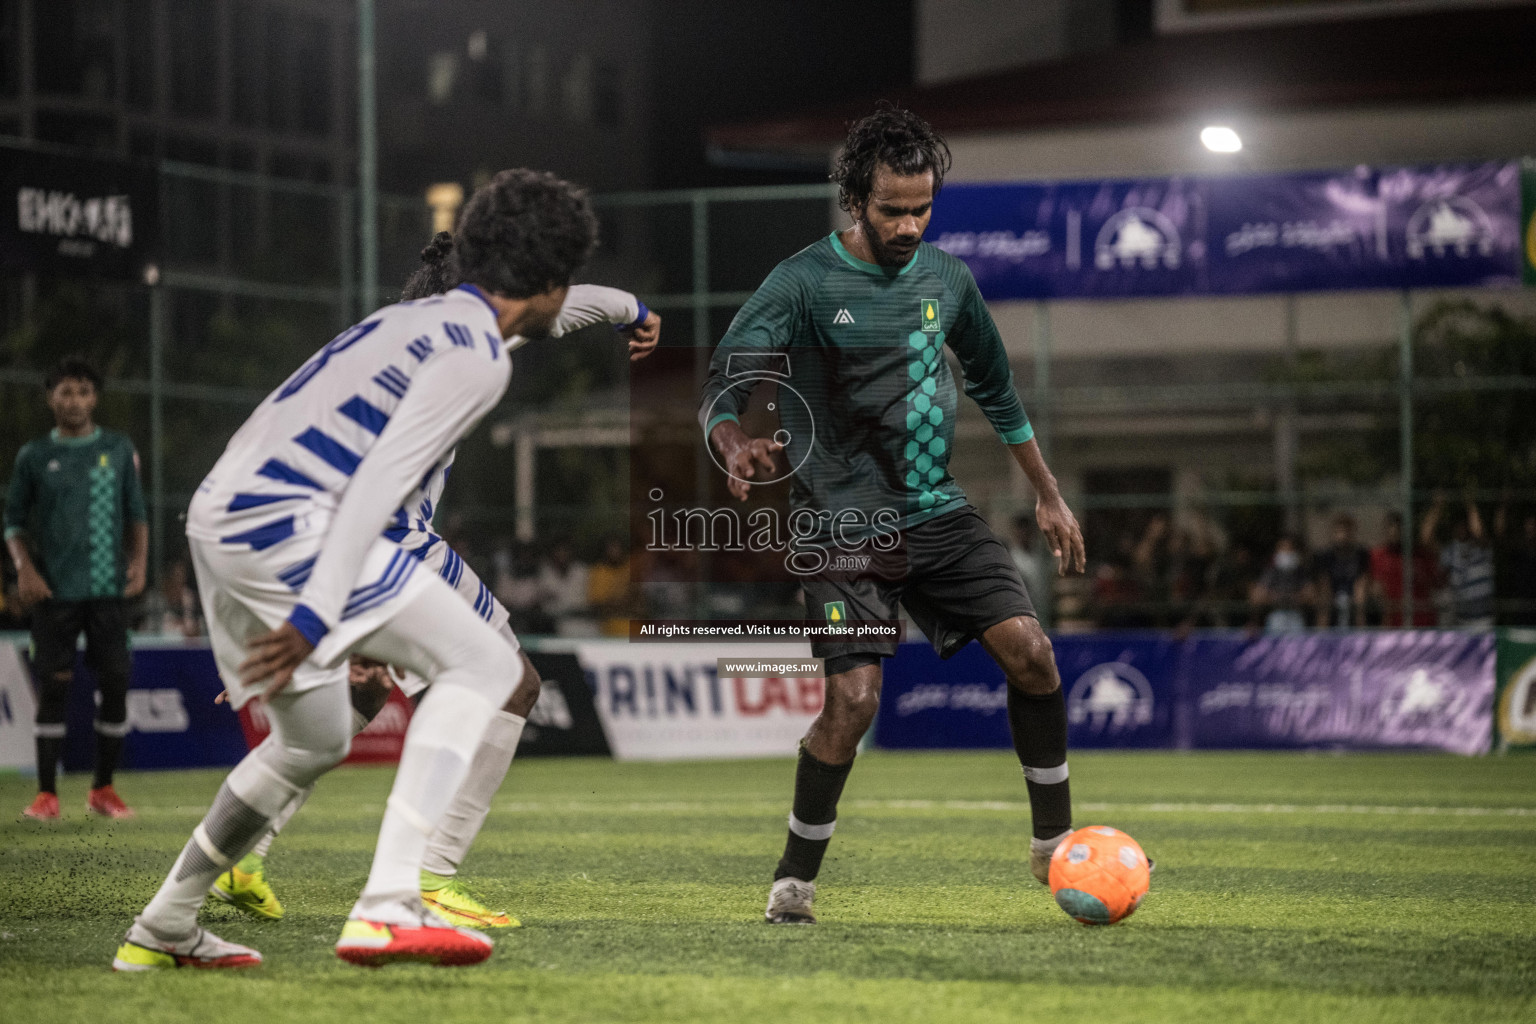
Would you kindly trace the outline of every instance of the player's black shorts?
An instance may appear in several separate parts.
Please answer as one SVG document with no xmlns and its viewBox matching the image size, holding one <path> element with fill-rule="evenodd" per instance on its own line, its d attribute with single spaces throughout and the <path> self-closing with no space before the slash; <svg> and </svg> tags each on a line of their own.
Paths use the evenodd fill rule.
<svg viewBox="0 0 1536 1024">
<path fill-rule="evenodd" d="M 814 577 L 803 582 L 808 620 L 831 619 L 830 606 L 842 601 L 839 617 L 851 623 L 861 620 L 898 620 L 898 606 L 904 607 L 941 657 L 948 658 L 993 625 L 1016 616 L 1037 617 L 1015 562 L 975 508 L 968 505 L 903 531 L 896 551 L 875 553 L 868 572 Z M 825 659 L 828 676 L 896 654 L 894 641 L 864 640 L 844 642 L 812 640 L 812 655 Z"/>
<path fill-rule="evenodd" d="M 97 673 L 127 679 L 130 663 L 126 601 L 117 597 L 77 601 L 44 600 L 33 609 L 31 627 L 33 668 L 40 683 L 74 668 L 78 638 L 83 631 L 86 639 L 86 664 Z"/>
</svg>

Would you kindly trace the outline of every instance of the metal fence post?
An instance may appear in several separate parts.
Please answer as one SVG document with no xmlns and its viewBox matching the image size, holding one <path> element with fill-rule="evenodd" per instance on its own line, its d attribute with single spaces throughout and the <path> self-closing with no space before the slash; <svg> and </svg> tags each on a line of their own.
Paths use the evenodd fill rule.
<svg viewBox="0 0 1536 1024">
<path fill-rule="evenodd" d="M 1049 463 L 1051 452 L 1051 397 L 1050 392 L 1052 357 L 1052 339 L 1049 307 L 1046 302 L 1040 301 L 1035 304 L 1034 341 L 1033 349 L 1035 378 L 1034 391 L 1035 414 L 1033 418 L 1037 443 L 1043 457 Z"/>
<path fill-rule="evenodd" d="M 164 389 L 163 356 L 166 339 L 165 285 L 157 283 L 150 286 L 149 331 L 150 472 L 150 540 L 149 579 L 157 584 L 160 580 L 160 567 L 165 559 L 165 461 L 167 456 L 164 429 Z"/>
<path fill-rule="evenodd" d="M 704 192 L 694 192 L 691 201 L 692 240 L 693 259 L 692 274 L 693 343 L 694 349 L 693 360 L 696 386 L 701 386 L 708 371 L 710 338 L 708 200 Z M 695 482 L 694 507 L 706 509 L 709 486 L 709 460 L 707 451 L 695 455 Z M 698 567 L 700 580 L 694 584 L 694 616 L 700 619 L 706 618 L 706 592 L 702 579 L 707 576 L 701 563 Z M 701 559 L 708 559 L 708 555 L 700 552 Z M 710 444 L 706 436 L 704 445 Z"/>
<path fill-rule="evenodd" d="M 1399 350 L 1400 370 L 1398 383 L 1400 422 L 1400 500 L 1403 524 L 1401 542 L 1403 563 L 1401 604 L 1404 629 L 1414 625 L 1414 576 L 1415 526 L 1413 518 L 1413 493 L 1414 485 L 1413 462 L 1414 449 L 1413 436 L 1413 329 L 1411 292 L 1405 290 L 1401 293 Z"/>
<path fill-rule="evenodd" d="M 359 240 L 359 300 L 363 308 L 362 315 L 373 312 L 378 304 L 379 271 L 376 108 L 375 79 L 375 24 L 373 0 L 358 0 L 358 158 L 359 180 L 358 190 Z"/>
</svg>

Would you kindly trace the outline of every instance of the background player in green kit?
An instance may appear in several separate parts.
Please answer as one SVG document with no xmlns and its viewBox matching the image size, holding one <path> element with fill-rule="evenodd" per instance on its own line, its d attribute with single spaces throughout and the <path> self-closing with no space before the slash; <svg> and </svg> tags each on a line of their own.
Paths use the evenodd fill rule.
<svg viewBox="0 0 1536 1024">
<path fill-rule="evenodd" d="M 1082 534 L 1044 462 L 1016 392 L 1001 337 L 965 264 L 921 240 L 951 158 L 945 142 L 910 111 L 885 107 L 852 126 L 832 175 L 853 225 L 823 238 L 777 266 L 740 312 L 714 353 L 700 408 L 700 423 L 729 475 L 732 494 L 745 500 L 753 482 L 774 476 L 780 451 L 793 471 L 790 501 L 808 557 L 799 564 L 816 564 L 816 551 L 859 549 L 871 554 L 868 568 L 855 574 L 813 573 L 803 580 L 808 616 L 832 621 L 893 620 L 903 605 L 943 657 L 977 638 L 1007 675 L 1009 723 L 1032 807 L 1031 871 L 1044 883 L 1050 854 L 1071 828 L 1066 711 L 1051 647 L 1011 557 L 947 471 L 957 408 L 956 385 L 941 351 L 946 344 L 960 361 L 967 395 L 977 402 L 1027 475 L 1037 495 L 1036 518 L 1064 573 L 1084 570 Z M 882 658 L 896 653 L 894 642 L 817 642 L 812 653 L 826 659 L 826 704 L 801 743 L 787 843 L 775 873 L 766 914 L 770 923 L 814 923 L 814 882 L 835 825 L 836 807 L 859 743 L 878 709 Z M 737 366 L 772 353 L 787 356 L 795 401 L 779 390 L 780 429 L 772 439 L 749 437 L 739 423 L 751 390 L 736 383 Z"/>
<path fill-rule="evenodd" d="M 65 360 L 45 378 L 47 401 L 58 425 L 46 436 L 27 443 L 17 455 L 5 509 L 5 542 L 17 567 L 20 601 L 32 607 L 32 663 L 40 696 L 35 728 L 39 795 L 23 813 L 31 818 L 52 819 L 60 817 L 56 786 L 57 765 L 63 744 L 77 640 L 85 632 L 87 662 L 97 674 L 100 702 L 95 724 L 98 740 L 95 774 L 86 809 L 118 819 L 133 816 L 112 787 L 113 776 L 128 729 L 126 700 L 129 678 L 126 599 L 136 597 L 145 586 L 148 542 L 147 520 L 134 446 L 126 436 L 97 426 L 93 418 L 102 379 L 82 360 Z"/>
</svg>

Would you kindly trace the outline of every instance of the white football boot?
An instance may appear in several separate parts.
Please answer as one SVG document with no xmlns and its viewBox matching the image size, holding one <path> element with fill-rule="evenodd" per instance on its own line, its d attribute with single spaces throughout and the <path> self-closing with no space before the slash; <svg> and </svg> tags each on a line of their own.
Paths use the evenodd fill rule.
<svg viewBox="0 0 1536 1024">
<path fill-rule="evenodd" d="M 812 909 L 815 893 L 815 883 L 791 877 L 777 879 L 772 885 L 765 915 L 766 922 L 773 924 L 815 924 L 817 920 Z"/>
<path fill-rule="evenodd" d="M 209 969 L 246 968 L 260 966 L 262 955 L 254 949 L 224 940 L 200 927 L 189 936 L 180 940 L 166 941 L 135 919 L 113 959 L 113 970 L 123 972 L 137 972 L 186 967 Z"/>
<path fill-rule="evenodd" d="M 1051 857 L 1062 840 L 1072 833 L 1069 829 L 1050 839 L 1030 838 L 1030 871 L 1042 884 L 1049 885 L 1049 873 Z"/>
</svg>

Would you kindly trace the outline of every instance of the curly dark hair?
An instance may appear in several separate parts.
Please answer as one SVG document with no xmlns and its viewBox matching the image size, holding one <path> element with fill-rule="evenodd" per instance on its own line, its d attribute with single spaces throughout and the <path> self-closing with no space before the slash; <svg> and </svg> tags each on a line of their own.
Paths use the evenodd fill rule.
<svg viewBox="0 0 1536 1024">
<path fill-rule="evenodd" d="M 934 180 L 933 194 L 937 197 L 952 160 L 948 144 L 929 124 L 913 112 L 882 101 L 874 112 L 851 125 L 843 147 L 828 178 L 839 186 L 839 205 L 846 213 L 865 205 L 872 190 L 876 168 L 883 164 L 904 177 L 931 170 Z"/>
<path fill-rule="evenodd" d="M 409 277 L 402 288 L 401 301 L 415 300 L 442 294 L 456 287 L 463 282 L 454 250 L 454 238 L 451 233 L 443 231 L 437 233 L 420 254 L 421 265 Z"/>
<path fill-rule="evenodd" d="M 99 372 L 89 362 L 77 357 L 66 357 L 49 370 L 45 377 L 44 384 L 45 392 L 50 392 L 63 381 L 68 379 L 88 381 L 99 393 L 103 386 L 103 379 Z"/>
<path fill-rule="evenodd" d="M 585 192 L 549 173 L 522 169 L 504 170 L 475 192 L 466 206 L 454 243 L 462 279 L 508 298 L 526 298 L 568 285 L 596 246 L 598 225 Z"/>
</svg>

